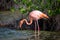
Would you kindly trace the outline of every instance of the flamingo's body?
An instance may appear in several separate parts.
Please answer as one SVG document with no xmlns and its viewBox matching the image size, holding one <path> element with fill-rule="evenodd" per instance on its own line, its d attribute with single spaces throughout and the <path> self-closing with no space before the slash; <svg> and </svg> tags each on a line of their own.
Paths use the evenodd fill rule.
<svg viewBox="0 0 60 40">
<path fill-rule="evenodd" d="M 44 15 L 47 19 L 49 17 L 47 15 L 42 13 L 41 11 L 36 10 L 31 12 L 30 11 L 29 18 L 30 16 L 33 20 L 37 20 L 43 18 L 44 18 Z"/>
<path fill-rule="evenodd" d="M 34 10 L 36 11 L 34 11 L 30 12 L 29 16 L 33 18 L 33 20 L 37 20 L 40 19 L 41 14 L 43 13 L 39 11 Z"/>
<path fill-rule="evenodd" d="M 39 29 L 38 20 L 42 18 L 50 18 L 48 16 L 40 11 L 36 10 L 35 10 L 31 12 L 30 11 L 29 16 L 30 22 L 28 23 L 26 19 L 22 19 L 20 22 L 20 29 L 22 25 L 25 21 L 27 25 L 31 25 L 33 21 L 33 20 L 37 22 L 38 28 L 38 36 L 39 34 Z M 35 35 L 36 33 L 36 22 L 35 24 Z"/>
</svg>

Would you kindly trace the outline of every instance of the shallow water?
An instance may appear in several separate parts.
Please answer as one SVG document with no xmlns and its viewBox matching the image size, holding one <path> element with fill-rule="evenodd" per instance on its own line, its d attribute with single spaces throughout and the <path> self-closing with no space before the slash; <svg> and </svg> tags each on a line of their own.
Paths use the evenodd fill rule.
<svg viewBox="0 0 60 40">
<path fill-rule="evenodd" d="M 7 28 L 0 28 L 0 40 L 29 40 L 27 39 L 31 37 L 31 35 L 33 35 L 33 31 L 23 30 L 14 30 Z"/>
<path fill-rule="evenodd" d="M 18 30 L 6 28 L 0 28 L 0 40 L 60 40 L 60 32 L 56 32 L 44 31 L 40 31 L 40 34 L 38 38 L 36 35 L 36 38 L 34 34 L 35 32 L 31 30 Z"/>
</svg>

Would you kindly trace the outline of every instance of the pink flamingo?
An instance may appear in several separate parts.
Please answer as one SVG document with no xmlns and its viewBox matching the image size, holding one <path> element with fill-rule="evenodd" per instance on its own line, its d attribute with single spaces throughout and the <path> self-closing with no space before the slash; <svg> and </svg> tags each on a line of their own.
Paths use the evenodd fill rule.
<svg viewBox="0 0 60 40">
<path fill-rule="evenodd" d="M 22 19 L 19 23 L 20 24 L 20 29 L 23 23 L 26 22 L 27 25 L 31 25 L 33 21 L 34 20 L 35 21 L 35 33 L 36 33 L 36 22 L 37 22 L 37 24 L 38 24 L 38 20 L 43 18 L 50 18 L 46 14 L 42 13 L 41 11 L 35 10 L 29 13 L 29 20 L 30 20 L 30 22 L 27 22 L 27 20 L 26 19 Z M 38 25 L 38 33 L 39 33 L 39 30 L 41 30 L 39 29 L 39 25 Z M 39 35 L 39 34 L 38 35 Z"/>
</svg>

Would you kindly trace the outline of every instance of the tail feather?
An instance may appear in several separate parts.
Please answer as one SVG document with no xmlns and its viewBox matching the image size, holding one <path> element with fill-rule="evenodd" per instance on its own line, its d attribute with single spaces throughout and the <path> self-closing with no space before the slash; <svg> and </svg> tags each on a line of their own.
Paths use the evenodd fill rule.
<svg viewBox="0 0 60 40">
<path fill-rule="evenodd" d="M 45 14 L 43 12 L 42 16 L 45 18 L 50 18 Z"/>
</svg>

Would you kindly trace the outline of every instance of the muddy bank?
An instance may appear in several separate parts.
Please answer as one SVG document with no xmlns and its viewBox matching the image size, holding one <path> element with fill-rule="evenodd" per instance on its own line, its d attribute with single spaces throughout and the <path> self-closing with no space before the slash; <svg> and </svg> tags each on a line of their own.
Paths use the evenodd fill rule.
<svg viewBox="0 0 60 40">
<path fill-rule="evenodd" d="M 22 13 L 21 15 L 19 11 L 14 12 L 8 11 L 2 11 L 4 12 L 0 12 L 0 26 L 3 26 L 14 25 L 14 26 L 17 25 L 16 22 L 17 20 L 21 20 L 20 19 L 22 15 Z"/>
</svg>

